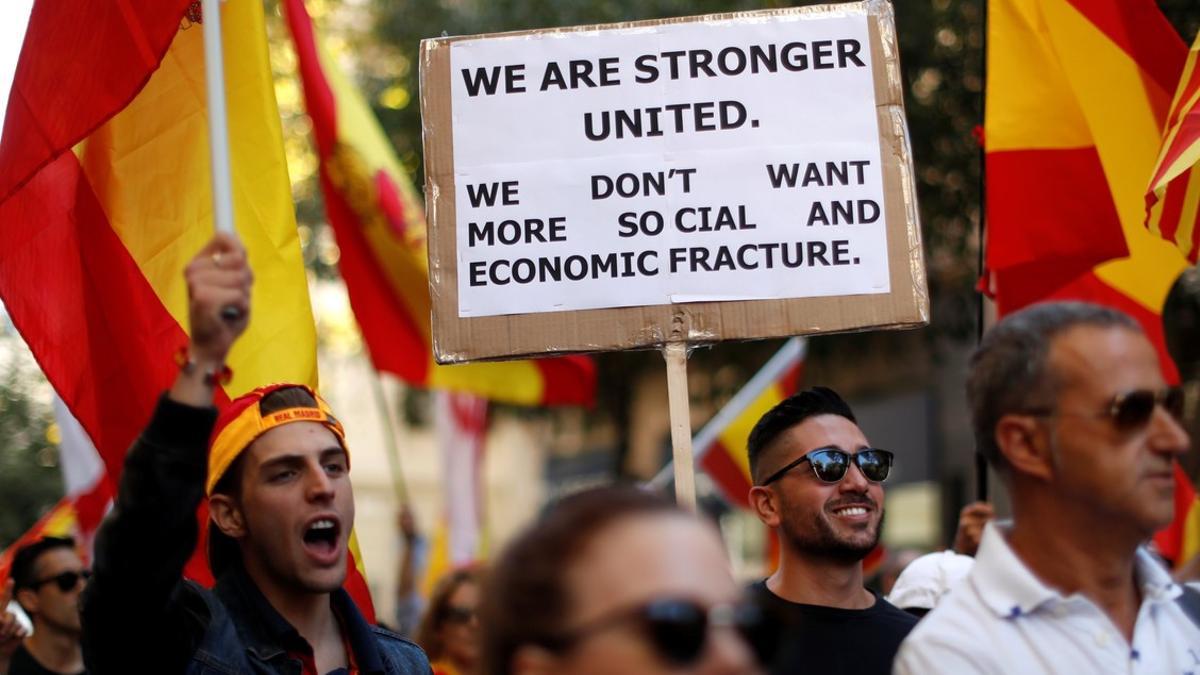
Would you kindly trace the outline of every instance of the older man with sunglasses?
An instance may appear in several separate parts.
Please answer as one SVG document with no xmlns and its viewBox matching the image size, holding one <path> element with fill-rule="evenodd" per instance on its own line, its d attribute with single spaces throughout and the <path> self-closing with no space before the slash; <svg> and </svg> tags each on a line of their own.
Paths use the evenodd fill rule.
<svg viewBox="0 0 1200 675">
<path fill-rule="evenodd" d="M 1174 473 L 1176 459 L 1188 449 L 1189 438 L 1176 419 L 1181 402 L 1177 390 L 1165 387 L 1159 355 L 1133 319 L 1115 310 L 1082 303 L 1047 303 L 1012 314 L 992 328 L 973 357 L 967 387 L 977 444 L 1006 483 L 1012 502 L 1012 523 L 987 525 L 971 573 L 923 621 L 902 645 L 895 673 L 1185 673 L 1200 670 L 1200 594 L 1173 582 L 1167 571 L 1144 546 L 1155 532 L 1170 523 L 1174 514 Z"/>
<path fill-rule="evenodd" d="M 72 675 L 85 673 L 81 645 L 82 631 L 79 604 L 80 592 L 89 574 L 76 550 L 75 543 L 71 538 L 44 537 L 18 550 L 13 560 L 11 585 L 17 602 L 32 619 L 33 632 L 12 655 L 6 675 Z M 1 612 L 6 603 L 0 603 Z"/>
<path fill-rule="evenodd" d="M 862 560 L 878 543 L 883 516 L 883 486 L 892 464 L 893 454 L 870 446 L 848 405 L 831 388 L 815 387 L 788 398 L 766 413 L 756 424 L 748 439 L 749 461 L 755 484 L 749 498 L 760 520 L 778 533 L 781 547 L 779 568 L 772 576 L 750 588 L 752 596 L 784 626 L 780 647 L 771 665 L 772 673 L 889 673 L 898 646 L 916 622 L 916 618 L 863 587 Z"/>
</svg>

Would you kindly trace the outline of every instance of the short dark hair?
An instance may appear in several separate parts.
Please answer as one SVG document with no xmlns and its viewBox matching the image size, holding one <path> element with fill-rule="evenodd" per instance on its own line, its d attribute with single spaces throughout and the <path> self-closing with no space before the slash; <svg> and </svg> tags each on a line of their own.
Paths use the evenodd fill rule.
<svg viewBox="0 0 1200 675">
<path fill-rule="evenodd" d="M 1006 316 L 987 332 L 971 358 L 966 388 L 977 447 L 997 470 L 1006 470 L 1007 466 L 995 438 L 996 426 L 1003 415 L 1052 406 L 1062 383 L 1048 366 L 1047 358 L 1053 339 L 1075 327 L 1120 328 L 1141 333 L 1140 325 L 1128 315 L 1115 309 L 1085 302 L 1048 302 L 1040 303 Z"/>
<path fill-rule="evenodd" d="M 508 675 L 516 651 L 526 645 L 551 646 L 562 634 L 572 605 L 566 581 L 568 573 L 597 534 L 611 525 L 630 517 L 663 514 L 689 515 L 672 502 L 656 493 L 628 486 L 589 489 L 566 497 L 550 508 L 542 518 L 510 543 L 488 575 L 480 614 L 482 631 L 481 670 L 482 675 Z"/>
<path fill-rule="evenodd" d="M 210 568 L 216 578 L 233 563 L 241 563 L 241 550 L 236 540 L 222 533 L 215 523 L 209 521 L 207 549 Z M 266 395 L 258 404 L 260 414 L 265 416 L 282 410 L 294 408 L 315 408 L 319 405 L 309 392 L 302 387 L 295 386 L 278 389 Z M 223 494 L 240 500 L 242 472 L 245 457 L 244 451 L 230 464 L 213 489 L 213 494 Z"/>
<path fill-rule="evenodd" d="M 20 590 L 24 588 L 32 588 L 37 581 L 37 561 L 45 553 L 52 550 L 63 548 L 76 551 L 76 541 L 70 537 L 45 536 L 18 549 L 14 556 L 11 569 L 11 577 L 14 583 L 14 590 Z M 0 613 L 4 608 L 0 607 Z"/>
<path fill-rule="evenodd" d="M 833 390 L 827 387 L 815 386 L 792 395 L 779 403 L 761 417 L 750 432 L 747 442 L 747 446 L 751 475 L 757 483 L 758 463 L 765 449 L 782 433 L 814 416 L 829 414 L 841 416 L 856 424 L 857 420 L 848 404 Z"/>
</svg>

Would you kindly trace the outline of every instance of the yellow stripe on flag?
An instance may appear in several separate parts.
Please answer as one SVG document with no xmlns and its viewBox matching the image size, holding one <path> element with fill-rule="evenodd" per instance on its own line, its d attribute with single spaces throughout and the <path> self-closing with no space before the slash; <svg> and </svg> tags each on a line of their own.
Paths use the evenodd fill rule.
<svg viewBox="0 0 1200 675">
<path fill-rule="evenodd" d="M 1015 0 L 992 5 L 993 24 L 1025 29 L 989 32 L 989 52 L 1005 54 L 1005 58 L 990 60 L 988 66 L 989 89 L 1007 92 L 1003 101 L 988 97 L 986 114 L 988 129 L 986 141 L 988 151 L 1089 147 L 1093 143 L 1079 105 L 1073 94 L 1068 74 L 1064 72 L 1042 16 L 1039 0 Z M 1020 112 L 1029 110 L 1043 111 L 1035 125 Z M 1040 73 L 1038 78 L 1026 77 L 1029 72 Z"/>
<path fill-rule="evenodd" d="M 1129 91 L 1142 91 L 1153 83 L 1124 52 L 1066 0 L 1048 0 L 1040 3 L 1046 22 L 1053 26 L 1051 42 L 1059 47 L 1057 54 L 1070 76 L 1069 85 L 1077 99 L 1089 103 L 1082 108 L 1087 127 L 1095 141 L 1131 254 L 1129 258 L 1103 264 L 1095 269 L 1098 277 L 1153 312 L 1159 312 L 1171 285 L 1186 264 L 1178 249 L 1154 236 L 1144 227 L 1145 209 L 1144 194 L 1146 179 L 1153 169 L 1157 148 L 1144 140 L 1161 136 L 1159 124 L 1147 98 L 1128 96 Z M 1162 97 L 1169 98 L 1169 93 L 1159 91 Z"/>
<path fill-rule="evenodd" d="M 720 434 L 720 442 L 730 450 L 730 456 L 742 470 L 749 483 L 753 484 L 746 447 L 747 440 L 752 429 L 759 419 L 788 396 L 777 381 L 765 390 Z"/>
<path fill-rule="evenodd" d="M 182 328 L 188 327 L 184 266 L 213 234 L 202 25 L 179 31 L 162 63 L 140 95 L 75 150 L 113 228 L 167 310 Z M 265 383 L 287 380 L 316 385 L 315 332 L 292 202 L 265 36 L 262 6 L 257 0 L 233 0 L 223 3 L 223 26 L 226 70 L 235 224 L 255 275 L 251 323 L 228 358 L 235 377 L 226 390 L 233 397 Z"/>
</svg>

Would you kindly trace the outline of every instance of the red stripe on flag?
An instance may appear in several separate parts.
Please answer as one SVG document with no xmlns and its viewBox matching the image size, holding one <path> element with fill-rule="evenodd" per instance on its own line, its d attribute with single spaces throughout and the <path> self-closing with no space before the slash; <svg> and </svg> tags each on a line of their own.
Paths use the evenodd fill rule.
<svg viewBox="0 0 1200 675">
<path fill-rule="evenodd" d="M 298 64 L 308 114 L 312 121 L 319 155 L 322 160 L 329 159 L 334 149 L 337 137 L 335 98 L 321 68 L 312 23 L 302 0 L 284 0 L 284 13 L 293 37 L 293 42 L 299 55 Z"/>
<path fill-rule="evenodd" d="M 1187 183 L 1190 178 L 1191 171 L 1190 169 L 1169 182 L 1164 192 L 1165 199 L 1159 221 L 1159 228 L 1162 238 L 1168 241 L 1174 242 L 1179 226 L 1187 191 Z"/>
<path fill-rule="evenodd" d="M 41 167 L 92 132 L 128 104 L 148 80 L 172 42 L 190 0 L 160 0 L 138 4 L 137 13 L 121 13 L 111 0 L 78 0 L 74 3 L 45 1 L 34 3 L 8 103 L 0 156 L 0 201 L 25 182 Z"/>
<path fill-rule="evenodd" d="M 126 450 L 148 422 L 159 395 L 169 386 L 177 371 L 172 353 L 187 340 L 186 334 L 167 311 L 129 253 L 113 231 L 74 153 L 65 153 L 54 160 L 0 206 L 0 223 L 4 223 L 0 252 L 0 297 L 46 376 L 92 438 L 114 483 L 119 481 Z"/>
<path fill-rule="evenodd" d="M 1193 108 L 1179 125 L 1179 129 L 1172 144 L 1165 155 L 1160 165 L 1159 175 L 1166 171 L 1183 153 L 1200 141 L 1200 110 Z"/>
<path fill-rule="evenodd" d="M 356 317 L 360 317 L 359 327 L 377 370 L 392 372 L 407 382 L 420 386 L 427 385 L 431 360 L 431 350 L 400 298 L 392 292 L 390 283 L 359 226 L 357 217 L 338 189 L 331 184 L 326 165 L 321 165 L 321 184 L 327 211 L 340 251 L 339 270 L 347 286 L 352 309 Z"/>
<path fill-rule="evenodd" d="M 1080 300 L 1112 307 L 1127 313 L 1140 323 L 1143 330 L 1157 350 L 1164 377 L 1172 384 L 1177 384 L 1180 380 L 1178 371 L 1166 348 L 1165 337 L 1160 314 L 1147 309 L 1138 302 L 1103 281 L 1093 273 L 1088 273 L 1079 277 L 1049 296 L 1045 300 Z"/>
<path fill-rule="evenodd" d="M 747 479 L 742 466 L 735 461 L 727 447 L 722 442 L 718 441 L 713 444 L 700 461 L 701 467 L 717 484 L 726 498 L 736 505 L 746 509 L 750 508 L 748 495 L 751 485 Z"/>
<path fill-rule="evenodd" d="M 594 394 L 596 382 L 596 364 L 590 357 L 574 355 L 562 357 L 534 359 L 532 361 L 540 374 L 544 387 L 541 404 L 546 405 L 592 405 L 594 401 Z"/>
<path fill-rule="evenodd" d="M 1067 0 L 1070 4 L 1127 54 L 1150 78 L 1160 91 L 1155 94 L 1148 90 L 1150 101 L 1160 108 L 1159 100 L 1164 92 L 1168 99 L 1160 112 L 1164 114 L 1181 76 L 1187 47 L 1178 33 L 1152 0 Z"/>
<path fill-rule="evenodd" d="M 986 266 L 997 273 L 1015 266 L 1036 267 L 1041 270 L 1026 269 L 1026 273 L 1046 274 L 1068 279 L 1108 260 L 1129 255 L 1124 233 L 1095 147 L 1072 149 L 1044 149 L 989 152 L 986 157 L 988 181 L 987 217 L 990 224 Z"/>
</svg>

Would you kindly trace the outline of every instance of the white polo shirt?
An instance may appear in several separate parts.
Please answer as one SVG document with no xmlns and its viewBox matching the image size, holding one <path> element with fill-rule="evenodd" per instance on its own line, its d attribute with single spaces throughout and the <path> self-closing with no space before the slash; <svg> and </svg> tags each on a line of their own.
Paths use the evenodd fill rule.
<svg viewBox="0 0 1200 675">
<path fill-rule="evenodd" d="M 1175 601 L 1183 589 L 1173 582 L 1168 572 L 1146 549 L 1137 550 L 1134 573 L 1143 593 L 1131 645 L 1096 603 L 1078 593 L 1067 597 L 1040 581 L 1013 552 L 1000 528 L 988 523 L 970 575 L 951 589 L 901 644 L 892 675 L 1033 673 L 1106 673 L 1200 675 L 1200 629 Z"/>
</svg>

